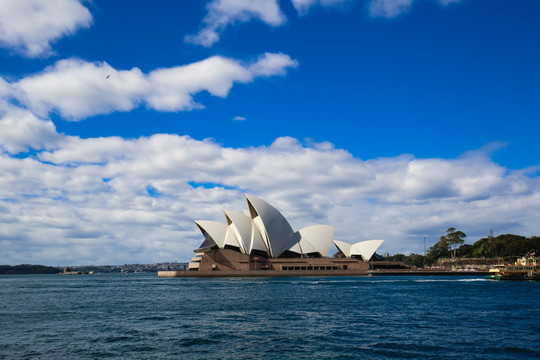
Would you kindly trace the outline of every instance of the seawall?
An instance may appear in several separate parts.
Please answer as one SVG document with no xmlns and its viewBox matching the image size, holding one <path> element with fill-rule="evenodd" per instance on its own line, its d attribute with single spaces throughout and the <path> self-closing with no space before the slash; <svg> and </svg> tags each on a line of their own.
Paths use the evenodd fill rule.
<svg viewBox="0 0 540 360">
<path fill-rule="evenodd" d="M 408 269 L 404 270 L 401 269 L 397 270 L 370 270 L 366 271 L 362 270 L 295 270 L 291 271 L 283 270 L 264 270 L 242 271 L 158 271 L 158 277 L 288 277 L 311 276 L 315 277 L 338 276 L 381 276 L 398 275 L 431 276 L 435 275 L 474 276 L 485 276 L 489 272 L 479 271 L 462 271 L 440 270 L 418 270 Z"/>
</svg>

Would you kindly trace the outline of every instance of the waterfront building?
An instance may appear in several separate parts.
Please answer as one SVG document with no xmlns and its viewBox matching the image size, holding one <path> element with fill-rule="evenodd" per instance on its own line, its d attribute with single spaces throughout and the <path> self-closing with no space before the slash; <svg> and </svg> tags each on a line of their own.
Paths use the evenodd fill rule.
<svg viewBox="0 0 540 360">
<path fill-rule="evenodd" d="M 199 220 L 195 221 L 204 238 L 188 267 L 189 271 L 209 272 L 220 271 L 256 271 L 263 270 L 289 272 L 293 271 L 312 272 L 345 271 L 368 271 L 369 261 L 384 240 L 368 240 L 351 244 L 333 239 L 335 226 L 329 225 L 313 225 L 294 231 L 287 220 L 276 208 L 256 196 L 244 194 L 248 207 L 243 213 L 229 210 L 224 210 L 225 222 Z M 339 251 L 332 257 L 328 257 L 332 241 Z"/>
</svg>

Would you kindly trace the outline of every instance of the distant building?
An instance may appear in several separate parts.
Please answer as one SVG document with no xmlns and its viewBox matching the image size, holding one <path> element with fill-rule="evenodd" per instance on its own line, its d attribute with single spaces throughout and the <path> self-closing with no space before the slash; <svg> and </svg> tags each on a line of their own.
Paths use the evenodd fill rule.
<svg viewBox="0 0 540 360">
<path fill-rule="evenodd" d="M 294 231 L 284 216 L 275 208 L 263 200 L 252 195 L 245 194 L 247 208 L 243 213 L 229 210 L 224 210 L 226 223 L 199 220 L 195 222 L 205 239 L 196 251 L 188 267 L 188 271 L 239 271 L 262 270 L 297 271 L 319 271 L 354 270 L 365 271 L 369 269 L 368 262 L 384 240 L 370 240 L 351 244 L 333 239 L 335 226 L 327 225 L 315 225 Z M 339 251 L 332 258 L 328 257 L 332 241 Z"/>
</svg>

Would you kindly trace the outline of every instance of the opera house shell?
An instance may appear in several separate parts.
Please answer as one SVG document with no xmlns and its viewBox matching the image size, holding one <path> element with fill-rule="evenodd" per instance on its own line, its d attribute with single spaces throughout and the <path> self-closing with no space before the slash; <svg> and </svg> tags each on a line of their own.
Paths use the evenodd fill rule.
<svg viewBox="0 0 540 360">
<path fill-rule="evenodd" d="M 224 210 L 225 222 L 199 220 L 195 222 L 204 237 L 204 241 L 195 251 L 195 255 L 188 267 L 188 271 L 207 272 L 234 272 L 238 271 L 259 273 L 264 270 L 268 272 L 321 274 L 325 272 L 362 271 L 369 269 L 368 262 L 384 240 L 370 240 L 351 244 L 333 239 L 334 225 L 313 225 L 294 231 L 287 220 L 276 208 L 256 196 L 244 194 L 248 207 L 243 213 L 229 210 Z M 329 257 L 332 241 L 338 250 L 334 257 Z"/>
</svg>

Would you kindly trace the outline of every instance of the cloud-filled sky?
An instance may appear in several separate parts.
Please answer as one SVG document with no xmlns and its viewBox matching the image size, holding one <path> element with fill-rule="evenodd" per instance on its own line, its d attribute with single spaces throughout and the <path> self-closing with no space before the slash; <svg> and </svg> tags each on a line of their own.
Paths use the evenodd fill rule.
<svg viewBox="0 0 540 360">
<path fill-rule="evenodd" d="M 34 263 L 52 265 L 148 263 L 190 259 L 203 239 L 193 220 L 225 221 L 223 209 L 241 211 L 246 207 L 243 192 L 268 200 L 285 215 L 295 230 L 314 224 L 336 225 L 335 239 L 350 242 L 372 239 L 386 240 L 378 252 L 421 253 L 449 227 L 465 231 L 469 244 L 489 234 L 540 235 L 540 45 L 539 1 L 531 0 L 225 0 L 158 2 L 51 0 L 0 0 L 0 264 Z"/>
</svg>

